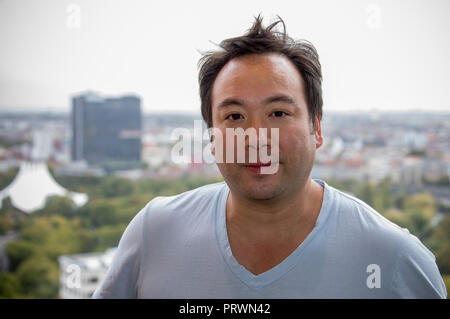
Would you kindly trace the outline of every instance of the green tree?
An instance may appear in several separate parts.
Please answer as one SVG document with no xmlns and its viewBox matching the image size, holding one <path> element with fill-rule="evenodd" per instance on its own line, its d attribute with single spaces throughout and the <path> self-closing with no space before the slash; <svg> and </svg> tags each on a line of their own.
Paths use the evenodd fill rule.
<svg viewBox="0 0 450 319">
<path fill-rule="evenodd" d="M 95 228 L 106 225 L 113 225 L 119 223 L 118 211 L 120 208 L 113 204 L 112 200 L 104 199 L 96 199 L 87 205 L 85 209 L 83 209 L 83 215 L 81 215 L 84 220 L 86 226 Z"/>
<path fill-rule="evenodd" d="M 58 257 L 62 255 L 67 255 L 80 253 L 85 246 L 85 230 L 81 229 L 81 224 L 79 218 L 74 218 L 69 220 L 59 215 L 52 215 L 48 216 L 32 217 L 20 232 L 20 239 L 7 245 L 6 250 L 10 263 L 11 269 L 17 277 L 19 281 L 21 293 L 26 297 L 49 298 L 53 298 L 57 296 L 58 281 L 59 274 L 58 269 Z"/>
<path fill-rule="evenodd" d="M 79 219 L 68 220 L 61 216 L 52 216 L 44 222 L 50 224 L 50 230 L 45 242 L 42 243 L 42 251 L 46 257 L 50 258 L 52 261 L 57 262 L 57 259 L 60 255 L 80 253 L 83 246 L 81 232 L 82 232 Z"/>
<path fill-rule="evenodd" d="M 423 215 L 427 219 L 432 219 L 435 215 L 436 204 L 435 201 L 431 195 L 427 193 L 420 193 L 409 196 L 405 199 L 404 206 L 404 211 L 408 213 L 415 214 L 419 214 Z"/>
<path fill-rule="evenodd" d="M 435 209 L 436 205 L 434 200 L 430 194 L 424 193 L 420 193 L 405 197 L 403 206 L 403 210 L 395 209 L 389 209 L 384 214 L 385 217 L 402 227 L 407 228 L 410 232 L 418 237 L 423 242 L 428 240 L 432 232 L 433 228 L 431 224 L 432 219 L 435 217 L 436 213 Z"/>
<path fill-rule="evenodd" d="M 8 186 L 13 180 L 17 174 L 19 169 L 19 167 L 14 167 L 4 171 L 0 172 L 0 190 L 2 190 Z"/>
<path fill-rule="evenodd" d="M 13 207 L 11 199 L 8 195 L 7 197 L 3 198 L 2 201 L 2 205 L 0 211 L 1 212 L 7 211 L 13 209 Z"/>
<path fill-rule="evenodd" d="M 408 216 L 402 211 L 398 209 L 392 208 L 387 210 L 386 210 L 383 215 L 388 219 L 394 223 L 402 227 L 406 228 L 409 226 L 408 221 Z"/>
<path fill-rule="evenodd" d="M 443 277 L 444 283 L 446 287 L 447 291 L 447 299 L 450 299 L 450 275 L 444 275 Z"/>
<path fill-rule="evenodd" d="M 21 286 L 22 292 L 26 297 L 49 298 L 57 298 L 58 292 L 59 270 L 57 264 L 56 264 L 46 257 L 42 255 L 35 255 L 28 259 L 19 266 L 16 273 Z"/>
<path fill-rule="evenodd" d="M 437 263 L 441 272 L 450 275 L 450 220 L 450 215 L 446 215 L 439 223 L 435 228 L 431 236 L 431 241 L 433 245 L 433 251 L 436 257 Z M 450 276 L 449 277 L 449 284 L 450 282 Z"/>
<path fill-rule="evenodd" d="M 11 273 L 0 273 L 0 298 L 6 298 L 10 299 L 15 298 L 19 298 L 21 297 L 20 292 L 20 282 L 16 275 L 15 275 Z"/>
<path fill-rule="evenodd" d="M 23 214 L 13 207 L 10 197 L 4 198 L 2 202 L 2 207 L 0 210 L 0 234 L 4 234 L 10 231 L 14 231 L 18 230 L 20 224 L 20 220 L 23 216 Z"/>
<path fill-rule="evenodd" d="M 394 199 L 392 195 L 390 182 L 389 179 L 384 179 L 377 185 L 375 189 L 375 193 L 373 196 L 373 201 L 374 209 L 381 213 L 382 213 L 386 210 L 394 207 Z"/>
<path fill-rule="evenodd" d="M 36 212 L 36 216 L 55 215 L 60 215 L 69 218 L 76 216 L 76 208 L 75 204 L 71 198 L 67 196 L 49 196 L 46 200 L 45 206 L 40 210 Z"/>
<path fill-rule="evenodd" d="M 82 238 L 82 231 L 79 219 L 68 220 L 61 216 L 54 215 L 34 218 L 31 223 L 25 226 L 20 233 L 20 240 L 9 243 L 6 248 L 6 251 L 10 262 L 11 270 L 14 270 L 27 260 L 36 255 L 42 255 L 56 262 L 59 255 L 78 253 L 82 250 L 83 245 Z"/>
<path fill-rule="evenodd" d="M 427 193 L 419 193 L 421 194 L 416 194 L 406 197 L 404 204 L 404 211 L 408 218 L 408 229 L 423 241 L 427 239 L 431 234 L 432 229 L 431 220 L 435 217 L 436 213 L 436 205 L 435 201 L 431 195 Z"/>
<path fill-rule="evenodd" d="M 99 191 L 100 195 L 108 198 L 122 196 L 127 196 L 133 193 L 134 189 L 134 186 L 131 180 L 124 178 L 114 177 L 106 177 L 101 183 L 99 187 Z"/>
<path fill-rule="evenodd" d="M 373 208 L 374 204 L 374 196 L 376 192 L 375 185 L 367 181 L 368 182 L 364 182 L 361 186 L 360 185 L 356 191 L 356 196 Z"/>
<path fill-rule="evenodd" d="M 59 175 L 55 174 L 53 168 L 49 166 L 49 170 L 51 174 L 58 183 L 65 188 L 72 191 L 76 192 L 87 193 L 91 197 L 95 195 L 97 189 L 101 182 L 105 178 L 96 176 L 73 176 Z"/>
<path fill-rule="evenodd" d="M 85 243 L 89 243 L 90 246 L 88 251 L 95 251 L 102 252 L 109 248 L 117 246 L 122 235 L 127 225 L 128 224 L 120 224 L 116 225 L 108 225 L 100 227 L 97 229 L 93 230 L 88 233 L 88 237 Z"/>
<path fill-rule="evenodd" d="M 32 256 L 37 249 L 36 245 L 30 242 L 26 241 L 19 240 L 8 243 L 5 249 L 8 258 L 9 264 L 9 271 L 15 271 L 21 263 L 27 259 Z"/>
</svg>

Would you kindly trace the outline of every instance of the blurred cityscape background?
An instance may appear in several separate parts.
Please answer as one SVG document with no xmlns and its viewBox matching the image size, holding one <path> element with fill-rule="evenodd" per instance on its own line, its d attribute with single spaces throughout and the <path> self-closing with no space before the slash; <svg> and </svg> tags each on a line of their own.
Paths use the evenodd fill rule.
<svg viewBox="0 0 450 319">
<path fill-rule="evenodd" d="M 105 274 L 123 230 L 136 213 L 155 196 L 176 194 L 205 184 L 222 180 L 215 164 L 197 163 L 176 164 L 171 159 L 172 146 L 178 141 L 171 138 L 172 129 L 181 127 L 193 130 L 195 121 L 201 118 L 196 114 L 141 113 L 139 96 L 105 97 L 93 91 L 72 96 L 72 112 L 21 112 L 6 110 L 0 111 L 0 292 L 2 297 L 89 298 Z M 312 176 L 359 197 L 385 216 L 419 237 L 435 253 L 440 270 L 448 278 L 450 267 L 450 113 L 386 112 L 325 113 L 322 126 L 326 141 L 318 151 Z M 80 286 L 70 288 L 70 275 L 79 275 Z"/>
<path fill-rule="evenodd" d="M 176 141 L 170 137 L 176 128 L 194 129 L 194 120 L 200 120 L 196 63 L 209 40 L 215 42 L 240 34 L 252 24 L 252 17 L 262 12 L 269 22 L 277 13 L 285 20 L 289 34 L 309 39 L 318 49 L 324 70 L 324 116 L 322 122 L 324 144 L 318 151 L 312 175 L 363 200 L 389 219 L 416 235 L 434 254 L 448 290 L 450 286 L 450 99 L 448 88 L 450 69 L 449 2 L 437 0 L 432 4 L 424 0 L 387 1 L 351 0 L 339 2 L 329 0 L 267 3 L 260 1 L 236 2 L 241 9 L 238 13 L 232 4 L 203 2 L 184 4 L 171 2 L 156 4 L 133 1 L 55 1 L 0 0 L 0 196 L 0 298 L 89 298 L 105 275 L 123 231 L 134 216 L 154 197 L 173 195 L 222 179 L 215 164 L 197 163 L 192 156 L 183 163 L 174 162 L 171 152 Z M 191 133 L 191 144 L 209 142 Z"/>
</svg>

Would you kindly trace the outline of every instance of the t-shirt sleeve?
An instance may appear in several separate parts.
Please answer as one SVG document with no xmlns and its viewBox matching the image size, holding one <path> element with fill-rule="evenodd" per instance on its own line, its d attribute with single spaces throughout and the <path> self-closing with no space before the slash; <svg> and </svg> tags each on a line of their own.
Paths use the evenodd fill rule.
<svg viewBox="0 0 450 319">
<path fill-rule="evenodd" d="M 446 288 L 436 263 L 435 257 L 420 241 L 417 237 L 409 234 L 407 240 L 404 240 L 400 246 L 391 284 L 392 291 L 395 298 L 447 298 L 447 293 Z"/>
<path fill-rule="evenodd" d="M 125 230 L 120 240 L 112 262 L 108 270 L 106 275 L 100 285 L 93 294 L 93 298 L 137 298 L 137 286 L 141 263 L 141 253 L 142 235 L 144 215 L 148 205 L 134 217 Z"/>
</svg>

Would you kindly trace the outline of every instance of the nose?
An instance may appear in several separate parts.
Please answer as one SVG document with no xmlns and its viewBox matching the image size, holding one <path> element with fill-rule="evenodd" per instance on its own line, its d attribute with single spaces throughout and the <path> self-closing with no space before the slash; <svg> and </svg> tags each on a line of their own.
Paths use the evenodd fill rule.
<svg viewBox="0 0 450 319">
<path fill-rule="evenodd" d="M 249 117 L 249 120 L 246 127 L 243 129 L 253 128 L 256 133 L 256 140 L 251 140 L 247 134 L 246 136 L 246 147 L 255 147 L 258 151 L 260 147 L 270 147 L 270 129 L 268 125 L 268 121 L 261 115 L 254 115 Z"/>
</svg>

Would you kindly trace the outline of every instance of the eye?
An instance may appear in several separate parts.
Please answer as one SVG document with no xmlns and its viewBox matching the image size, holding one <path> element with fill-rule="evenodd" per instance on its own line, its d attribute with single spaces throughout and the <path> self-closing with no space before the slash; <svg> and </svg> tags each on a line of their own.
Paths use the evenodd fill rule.
<svg viewBox="0 0 450 319">
<path fill-rule="evenodd" d="M 287 115 L 284 111 L 276 111 L 272 113 L 271 116 L 278 117 L 283 117 Z"/>
<path fill-rule="evenodd" d="M 227 119 L 234 120 L 232 121 L 238 120 L 244 117 L 240 114 L 238 113 L 234 113 L 229 115 L 225 118 Z"/>
</svg>

